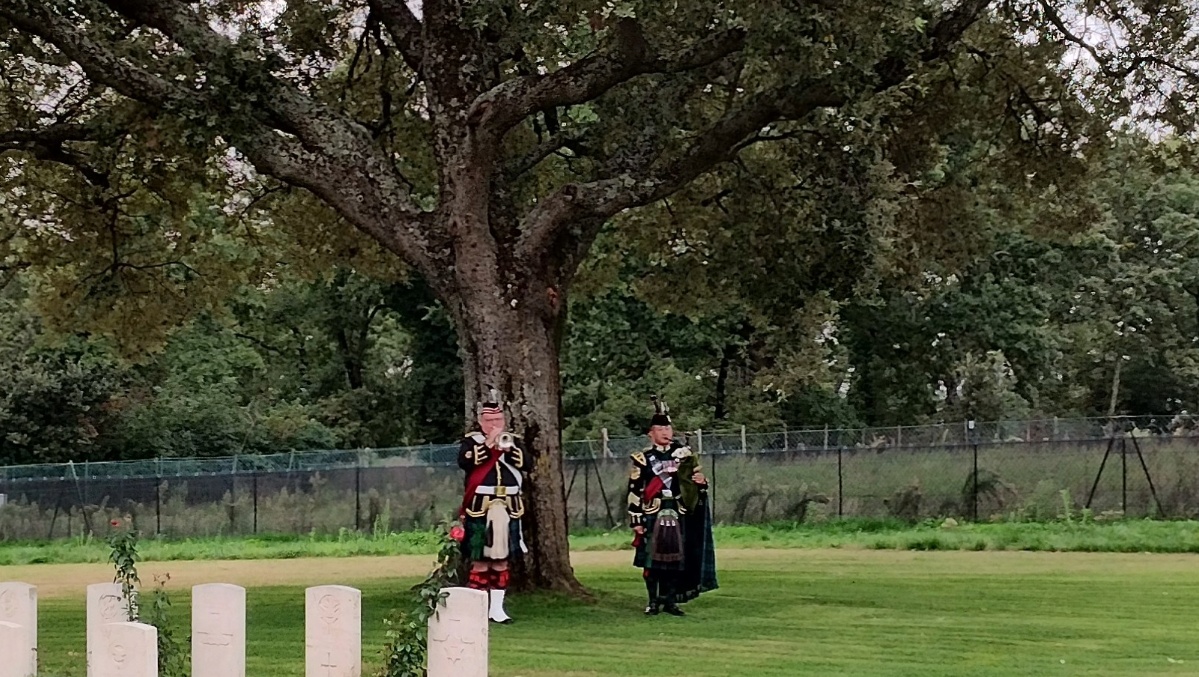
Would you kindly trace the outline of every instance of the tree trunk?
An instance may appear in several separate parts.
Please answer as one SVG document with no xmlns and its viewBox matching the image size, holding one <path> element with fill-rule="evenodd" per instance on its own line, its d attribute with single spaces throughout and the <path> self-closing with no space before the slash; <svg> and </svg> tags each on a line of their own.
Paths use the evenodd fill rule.
<svg viewBox="0 0 1199 677">
<path fill-rule="evenodd" d="M 1112 381 L 1110 399 L 1108 413 L 1109 418 L 1115 416 L 1119 400 L 1119 392 L 1121 384 L 1121 374 L 1123 359 L 1121 354 L 1117 351 L 1116 358 L 1116 363 Z"/>
<path fill-rule="evenodd" d="M 351 390 L 360 390 L 364 385 L 364 379 L 361 356 L 359 351 L 362 344 L 355 346 L 351 345 L 348 334 L 344 326 L 339 326 L 336 332 L 336 336 L 340 353 L 342 357 L 343 367 L 347 377 L 348 385 Z"/>
<path fill-rule="evenodd" d="M 719 421 L 724 421 L 727 416 L 726 396 L 727 388 L 727 382 L 732 359 L 735 353 L 735 346 L 729 342 L 722 350 L 715 390 L 715 419 Z"/>
<path fill-rule="evenodd" d="M 576 578 L 569 557 L 568 522 L 561 442 L 561 388 L 559 366 L 560 329 L 564 319 L 555 295 L 546 296 L 547 285 L 526 282 L 521 293 L 474 290 L 464 295 L 453 312 L 462 352 L 467 415 L 473 426 L 475 403 L 493 386 L 505 397 L 511 430 L 520 436 L 519 444 L 530 460 L 524 485 L 526 512 L 522 521 L 529 552 L 514 569 L 514 588 L 552 590 L 575 595 L 587 595 Z"/>
</svg>

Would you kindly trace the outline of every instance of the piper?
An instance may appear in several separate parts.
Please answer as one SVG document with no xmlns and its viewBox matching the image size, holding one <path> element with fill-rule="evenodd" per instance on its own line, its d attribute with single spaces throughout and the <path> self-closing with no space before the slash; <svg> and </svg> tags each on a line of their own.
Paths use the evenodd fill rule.
<svg viewBox="0 0 1199 677">
<path fill-rule="evenodd" d="M 464 497 L 458 514 L 466 529 L 462 543 L 463 558 L 470 564 L 468 587 L 488 592 L 490 600 L 489 619 L 495 622 L 507 624 L 513 621 L 504 608 L 504 598 L 509 585 L 511 560 L 528 552 L 523 536 L 521 521 L 525 511 L 522 489 L 526 459 L 513 434 L 506 431 L 507 423 L 503 401 L 498 391 L 491 387 L 488 400 L 477 404 L 478 431 L 469 433 L 461 442 L 458 464 L 466 473 Z"/>
<path fill-rule="evenodd" d="M 648 595 L 647 615 L 657 615 L 663 611 L 676 616 L 685 615 L 679 605 L 717 587 L 714 548 L 708 499 L 708 483 L 698 463 L 698 458 L 687 445 L 674 439 L 674 431 L 666 403 L 654 397 L 655 412 L 649 426 L 650 447 L 631 455 L 633 463 L 628 486 L 628 507 L 629 523 L 635 534 L 633 544 L 635 548 L 634 566 L 642 569 Z"/>
</svg>

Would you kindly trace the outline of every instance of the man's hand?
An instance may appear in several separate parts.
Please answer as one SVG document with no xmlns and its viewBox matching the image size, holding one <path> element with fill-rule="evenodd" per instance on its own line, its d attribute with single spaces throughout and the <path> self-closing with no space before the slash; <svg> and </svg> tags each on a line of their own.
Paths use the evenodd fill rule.
<svg viewBox="0 0 1199 677">
<path fill-rule="evenodd" d="M 703 473 L 697 470 L 692 476 L 692 481 L 699 485 L 706 485 L 707 483 L 706 477 L 703 474 Z"/>
<path fill-rule="evenodd" d="M 485 441 L 485 445 L 490 449 L 496 449 L 498 446 L 498 438 L 502 431 L 498 431 L 486 436 Z"/>
<path fill-rule="evenodd" d="M 633 527 L 633 531 L 638 535 L 643 535 L 645 532 L 645 527 L 639 525 Z"/>
</svg>

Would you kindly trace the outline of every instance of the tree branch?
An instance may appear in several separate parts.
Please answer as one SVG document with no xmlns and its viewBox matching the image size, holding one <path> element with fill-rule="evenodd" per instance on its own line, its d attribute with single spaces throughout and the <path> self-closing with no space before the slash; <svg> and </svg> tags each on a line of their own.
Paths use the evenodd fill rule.
<svg viewBox="0 0 1199 677">
<path fill-rule="evenodd" d="M 686 71 L 707 66 L 743 49 L 747 38 L 743 30 L 733 29 L 712 35 L 687 50 L 663 58 L 652 53 L 639 24 L 630 19 L 623 19 L 613 29 L 613 45 L 552 73 L 514 78 L 493 88 L 473 102 L 468 118 L 476 125 L 481 137 L 496 142 L 510 129 L 530 115 L 538 111 L 587 102 L 598 97 L 612 88 L 642 74 Z"/>
<path fill-rule="evenodd" d="M 719 164 L 733 158 L 744 139 L 776 120 L 787 118 L 798 119 L 821 107 L 836 107 L 844 104 L 847 98 L 827 83 L 819 83 L 795 91 L 782 91 L 760 97 L 755 101 L 733 109 L 699 136 L 687 149 L 668 163 L 657 167 L 582 184 L 570 184 L 537 205 L 525 218 L 519 250 L 528 260 L 535 261 L 561 232 L 564 226 L 580 219 L 606 219 L 625 209 L 645 205 L 670 195 Z"/>
<path fill-rule="evenodd" d="M 88 164 L 85 157 L 64 147 L 67 142 L 105 142 L 124 135 L 124 130 L 110 130 L 95 121 L 87 123 L 58 123 L 34 130 L 12 130 L 0 133 L 0 154 L 13 150 L 28 152 L 39 159 L 65 165 L 75 169 L 91 184 L 98 187 L 109 187 L 110 183 L 108 176 Z M 105 137 L 104 131 L 115 132 Z"/>
<path fill-rule="evenodd" d="M 370 9 L 388 29 L 408 66 L 417 73 L 421 73 L 424 56 L 424 42 L 421 23 L 413 13 L 404 0 L 368 0 Z"/>
<path fill-rule="evenodd" d="M 716 166 L 735 157 L 739 146 L 772 122 L 784 119 L 800 119 L 820 108 L 840 108 L 850 100 L 850 92 L 836 85 L 838 72 L 827 79 L 763 94 L 731 110 L 694 140 L 684 151 L 668 162 L 654 163 L 655 151 L 650 147 L 630 151 L 644 159 L 639 168 L 634 162 L 631 170 L 583 184 L 568 184 L 541 202 L 528 213 L 522 223 L 518 254 L 532 265 L 543 262 L 545 253 L 562 237 L 572 237 L 587 242 L 595 236 L 588 228 L 598 228 L 604 220 L 626 209 L 645 205 L 669 196 Z M 981 17 L 993 0 L 963 0 L 929 27 L 927 44 L 914 61 L 926 63 L 948 56 L 962 36 Z M 911 60 L 895 55 L 876 64 L 873 91 L 883 91 L 901 83 L 914 72 Z M 584 222 L 590 224 L 586 229 L 578 225 Z"/>
<path fill-rule="evenodd" d="M 200 97 L 143 69 L 135 67 L 109 50 L 91 40 L 71 22 L 48 10 L 51 3 L 40 0 L 9 0 L 0 5 L 0 15 L 21 31 L 41 38 L 54 45 L 82 68 L 91 79 L 135 100 L 146 102 L 166 110 L 177 110 L 199 102 Z"/>
<path fill-rule="evenodd" d="M 584 136 L 580 130 L 566 130 L 548 138 L 523 155 L 511 159 L 502 171 L 503 178 L 509 181 L 514 180 L 535 167 L 546 158 L 564 148 L 579 149 L 578 141 Z"/>
<path fill-rule="evenodd" d="M 240 149 L 261 172 L 312 191 L 346 217 L 355 226 L 406 260 L 436 283 L 444 275 L 444 265 L 434 263 L 427 235 L 429 217 L 412 201 L 407 185 L 392 166 L 390 157 L 375 144 L 368 130 L 271 73 L 264 61 L 243 55 L 227 38 L 206 25 L 183 0 L 99 0 L 131 21 L 156 29 L 192 55 L 209 73 L 223 73 L 231 91 L 190 91 L 130 64 L 111 50 L 89 40 L 81 29 L 47 8 L 55 5 L 42 0 L 8 0 L 0 5 L 0 14 L 20 30 L 41 37 L 79 64 L 90 78 L 136 101 L 141 101 L 172 113 L 203 112 L 207 118 L 217 113 L 220 126 L 215 130 Z M 234 110 L 228 106 L 235 100 L 241 108 Z"/>
<path fill-rule="evenodd" d="M 1172 62 L 1157 56 L 1148 54 L 1137 55 L 1126 66 L 1117 69 L 1112 66 L 1113 57 L 1101 54 L 1097 48 L 1070 30 L 1060 13 L 1044 0 L 1038 0 L 1046 19 L 1055 27 L 1065 40 L 1086 51 L 1094 60 L 1100 71 L 1104 76 L 1114 80 L 1124 79 L 1146 64 L 1157 65 L 1174 71 L 1199 83 L 1199 72 L 1182 64 Z"/>
</svg>

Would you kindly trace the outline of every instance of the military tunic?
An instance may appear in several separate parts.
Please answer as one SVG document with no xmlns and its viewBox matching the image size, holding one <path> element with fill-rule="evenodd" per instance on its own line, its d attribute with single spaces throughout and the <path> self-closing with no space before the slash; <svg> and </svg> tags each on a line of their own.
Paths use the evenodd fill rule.
<svg viewBox="0 0 1199 677">
<path fill-rule="evenodd" d="M 468 435 L 461 442 L 458 461 L 460 468 L 466 471 L 467 482 L 476 469 L 491 462 L 497 454 L 502 454 L 498 462 L 484 474 L 472 495 L 464 497 L 463 510 L 465 533 L 462 545 L 464 557 L 469 561 L 484 560 L 484 547 L 496 536 L 488 532 L 487 512 L 496 501 L 503 503 L 509 518 L 508 531 L 510 557 L 520 555 L 528 551 L 523 539 L 521 520 L 526 510 L 523 493 L 523 474 L 526 467 L 526 458 L 523 450 L 515 446 L 505 452 L 487 446 L 483 434 L 476 432 Z"/>
<path fill-rule="evenodd" d="M 674 473 L 662 472 L 662 465 L 678 460 L 673 454 L 686 446 L 676 441 L 667 446 L 654 445 L 643 451 L 632 454 L 633 463 L 628 485 L 628 514 L 630 527 L 644 527 L 644 534 L 637 538 L 637 545 L 633 565 L 639 568 L 674 573 L 679 579 L 674 591 L 675 598 L 679 603 L 692 599 L 701 593 L 717 588 L 715 560 L 707 485 L 698 485 L 698 499 L 690 510 L 680 498 L 683 494 L 682 479 Z M 676 511 L 679 517 L 683 542 L 683 558 L 679 561 L 657 562 L 652 558 L 654 526 L 663 511 Z M 647 489 L 655 475 L 663 479 L 663 489 L 653 496 L 647 496 Z"/>
</svg>

